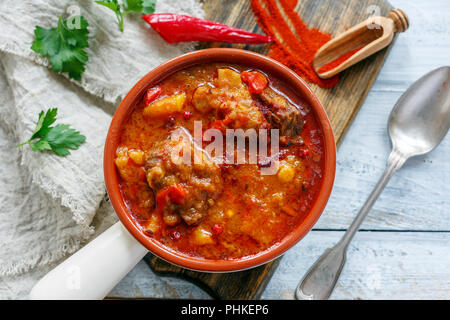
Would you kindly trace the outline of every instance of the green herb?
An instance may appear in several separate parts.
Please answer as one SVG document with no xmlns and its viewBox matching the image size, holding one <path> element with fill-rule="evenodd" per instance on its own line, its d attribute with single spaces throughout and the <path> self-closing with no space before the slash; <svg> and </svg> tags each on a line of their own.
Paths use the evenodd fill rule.
<svg viewBox="0 0 450 320">
<path fill-rule="evenodd" d="M 156 0 L 122 0 L 123 6 L 121 7 L 117 0 L 106 0 L 102 1 L 95 1 L 96 3 L 104 6 L 110 9 L 115 13 L 119 26 L 120 31 L 123 32 L 124 28 L 124 16 L 132 12 L 140 13 L 145 14 L 150 14 L 154 12 L 155 8 Z"/>
<path fill-rule="evenodd" d="M 120 30 L 121 31 L 123 32 L 123 25 L 124 13 L 123 13 L 120 5 L 117 0 L 108 0 L 104 1 L 95 1 L 96 3 L 104 6 L 110 9 L 116 14 L 116 18 L 117 18 Z"/>
<path fill-rule="evenodd" d="M 79 19 L 79 28 L 69 28 L 67 24 L 67 20 L 63 20 L 61 16 L 59 16 L 58 24 L 56 28 L 47 29 L 36 25 L 34 32 L 36 36 L 31 47 L 32 50 L 44 56 L 48 57 L 53 70 L 59 72 L 67 72 L 70 78 L 77 80 L 81 80 L 81 76 L 85 69 L 85 64 L 88 60 L 88 56 L 84 48 L 89 47 L 88 40 L 88 21 L 82 16 L 71 17 L 74 19 Z"/>
<path fill-rule="evenodd" d="M 58 124 L 53 127 L 50 126 L 56 121 L 57 108 L 49 109 L 44 115 L 44 111 L 39 112 L 39 118 L 35 129 L 30 139 L 23 143 L 16 146 L 19 147 L 28 144 L 30 145 L 33 151 L 44 150 L 51 150 L 60 156 L 65 156 L 70 154 L 69 148 L 75 150 L 86 140 L 86 137 L 70 127 L 69 125 L 62 124 Z"/>
</svg>

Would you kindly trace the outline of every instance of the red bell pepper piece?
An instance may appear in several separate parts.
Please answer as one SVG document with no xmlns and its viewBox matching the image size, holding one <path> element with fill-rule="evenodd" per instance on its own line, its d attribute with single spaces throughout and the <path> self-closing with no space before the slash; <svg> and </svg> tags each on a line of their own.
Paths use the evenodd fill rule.
<svg viewBox="0 0 450 320">
<path fill-rule="evenodd" d="M 168 187 L 159 191 L 156 196 L 157 209 L 160 211 L 162 211 L 167 204 Z"/>
<path fill-rule="evenodd" d="M 187 193 L 184 187 L 180 185 L 173 185 L 169 187 L 169 197 L 170 201 L 179 204 L 183 203 L 183 202 L 187 195 Z"/>
<path fill-rule="evenodd" d="M 144 168 L 142 167 L 141 166 L 138 170 L 138 176 L 140 180 L 145 181 L 146 179 L 146 172 Z"/>
<path fill-rule="evenodd" d="M 212 228 L 213 234 L 217 236 L 218 235 L 222 233 L 223 231 L 223 227 L 221 225 L 217 224 L 215 224 Z"/>
<path fill-rule="evenodd" d="M 162 88 L 158 85 L 147 90 L 144 101 L 145 106 L 147 106 L 157 98 L 159 97 L 162 91 Z"/>
<path fill-rule="evenodd" d="M 208 41 L 217 42 L 238 43 L 253 44 L 268 43 L 274 41 L 271 37 L 251 32 L 211 21 L 188 16 L 168 13 L 155 14 L 143 15 L 142 17 L 166 42 L 171 43 L 194 41 Z"/>
<path fill-rule="evenodd" d="M 158 192 L 156 196 L 157 208 L 162 211 L 169 201 L 172 202 L 179 204 L 182 204 L 187 195 L 187 192 L 183 186 L 179 185 L 173 185 L 171 186 L 163 189 Z"/>
<path fill-rule="evenodd" d="M 259 72 L 255 71 L 245 71 L 241 73 L 241 77 L 242 81 L 248 85 L 250 93 L 256 94 L 260 94 L 267 87 L 268 83 L 266 76 Z"/>
</svg>

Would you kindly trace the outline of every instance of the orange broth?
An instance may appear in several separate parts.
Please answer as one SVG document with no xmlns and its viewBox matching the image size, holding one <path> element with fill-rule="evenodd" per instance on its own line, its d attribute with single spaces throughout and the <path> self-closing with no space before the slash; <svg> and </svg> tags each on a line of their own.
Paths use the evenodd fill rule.
<svg viewBox="0 0 450 320">
<path fill-rule="evenodd" d="M 323 135 L 311 107 L 300 97 L 294 94 L 277 79 L 266 74 L 270 86 L 287 99 L 300 110 L 303 118 L 303 128 L 295 144 L 280 145 L 280 168 L 287 165 L 289 170 L 294 169 L 295 174 L 281 179 L 280 172 L 274 175 L 261 175 L 259 164 L 219 164 L 221 182 L 220 193 L 214 199 L 208 200 L 205 215 L 200 221 L 190 225 L 182 220 L 174 225 L 167 225 L 155 201 L 155 191 L 150 188 L 146 178 L 149 168 L 138 157 L 136 161 L 130 156 L 135 149 L 146 155 L 159 142 L 167 139 L 174 127 L 183 127 L 193 135 L 194 120 L 201 120 L 205 130 L 218 120 L 218 113 L 214 111 L 203 113 L 199 112 L 192 103 L 192 96 L 197 87 L 207 84 L 214 88 L 218 68 L 230 68 L 239 73 L 250 69 L 244 66 L 212 63 L 198 65 L 176 72 L 158 84 L 161 89 L 158 99 L 185 92 L 186 98 L 181 111 L 165 117 L 155 118 L 144 115 L 145 104 L 143 100 L 139 102 L 123 127 L 118 154 L 122 162 L 116 162 L 121 178 L 120 187 L 125 202 L 137 224 L 151 237 L 170 249 L 183 254 L 208 259 L 234 259 L 256 254 L 276 244 L 297 227 L 306 217 L 318 194 L 322 181 L 324 157 Z"/>
</svg>

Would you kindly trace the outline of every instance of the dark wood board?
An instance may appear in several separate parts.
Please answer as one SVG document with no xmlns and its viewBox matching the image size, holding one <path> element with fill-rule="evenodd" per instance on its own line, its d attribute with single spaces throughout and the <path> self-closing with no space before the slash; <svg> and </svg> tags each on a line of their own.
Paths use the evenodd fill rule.
<svg viewBox="0 0 450 320">
<path fill-rule="evenodd" d="M 363 102 L 387 56 L 389 49 L 388 47 L 342 73 L 338 85 L 332 89 L 323 89 L 315 85 L 310 85 L 326 109 L 333 128 L 337 144 L 341 141 L 345 133 Z M 214 298 L 225 299 L 258 299 L 262 293 L 279 263 L 281 258 L 259 267 L 253 269 L 240 272 L 217 274 L 197 272 L 177 267 L 166 262 L 149 253 L 144 259 L 157 274 L 180 277 L 195 283 L 204 289 Z M 367 19 L 373 12 L 374 8 L 385 17 L 392 8 L 389 3 L 383 0 L 299 0 L 296 9 L 304 21 L 311 27 L 316 27 L 333 35 L 339 34 L 349 27 Z M 251 9 L 249 0 L 204 0 L 205 18 L 248 30 L 261 33 Z M 268 46 L 233 45 L 232 47 L 241 48 L 255 51 L 263 54 L 267 53 Z M 229 47 L 230 45 L 203 43 L 198 48 L 225 46 Z"/>
</svg>

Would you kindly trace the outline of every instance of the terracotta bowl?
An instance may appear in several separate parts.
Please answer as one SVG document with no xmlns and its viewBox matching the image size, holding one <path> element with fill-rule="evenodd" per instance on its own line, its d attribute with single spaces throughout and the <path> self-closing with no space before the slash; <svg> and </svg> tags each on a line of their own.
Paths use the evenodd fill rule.
<svg viewBox="0 0 450 320">
<path fill-rule="evenodd" d="M 146 74 L 128 93 L 117 109 L 111 123 L 105 144 L 104 157 L 104 170 L 106 186 L 111 202 L 120 220 L 133 236 L 152 253 L 169 262 L 182 267 L 199 271 L 214 272 L 225 272 L 242 270 L 255 267 L 268 262 L 278 257 L 294 245 L 308 233 L 321 215 L 329 198 L 334 181 L 336 161 L 336 150 L 334 137 L 331 126 L 326 113 L 320 102 L 305 82 L 291 70 L 279 63 L 265 56 L 248 51 L 224 48 L 215 48 L 191 52 L 173 59 L 163 64 Z M 309 213 L 300 225 L 278 243 L 262 252 L 245 258 L 230 260 L 210 260 L 183 255 L 165 247 L 142 231 L 132 217 L 124 202 L 119 186 L 119 176 L 114 163 L 116 149 L 120 141 L 120 135 L 122 124 L 126 121 L 137 101 L 140 101 L 148 88 L 156 84 L 173 73 L 190 66 L 201 63 L 210 63 L 213 62 L 235 63 L 259 69 L 268 73 L 281 81 L 304 99 L 312 108 L 324 135 L 325 159 L 323 182 L 318 196 Z"/>
</svg>

